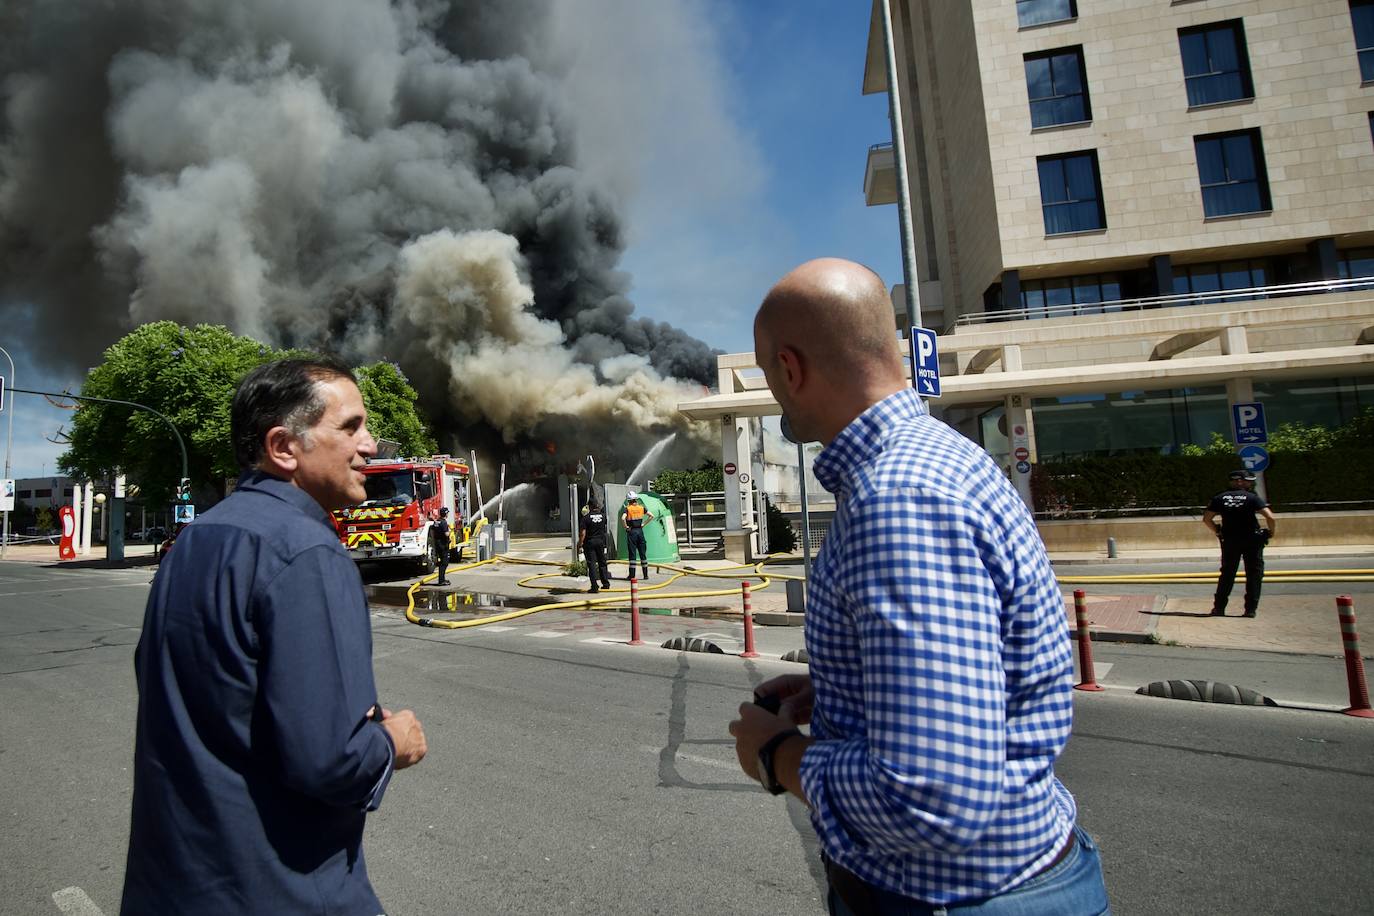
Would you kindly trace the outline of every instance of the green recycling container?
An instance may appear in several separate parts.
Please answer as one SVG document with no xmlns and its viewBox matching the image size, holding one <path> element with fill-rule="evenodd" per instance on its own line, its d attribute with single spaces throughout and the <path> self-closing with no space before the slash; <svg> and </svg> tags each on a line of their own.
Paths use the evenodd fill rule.
<svg viewBox="0 0 1374 916">
<path fill-rule="evenodd" d="M 674 519 L 671 509 L 659 496 L 649 492 L 641 492 L 639 496 L 645 508 L 654 518 L 644 526 L 648 558 L 650 563 L 675 563 L 680 561 L 680 557 Z M 628 560 L 628 540 L 622 518 L 629 501 L 628 499 L 616 510 L 614 521 L 616 528 L 616 557 L 622 560 Z"/>
</svg>

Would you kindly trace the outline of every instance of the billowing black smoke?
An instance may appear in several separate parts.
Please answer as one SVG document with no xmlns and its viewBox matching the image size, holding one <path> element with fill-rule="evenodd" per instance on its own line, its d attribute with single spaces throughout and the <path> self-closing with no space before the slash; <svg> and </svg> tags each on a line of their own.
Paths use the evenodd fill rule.
<svg viewBox="0 0 1374 916">
<path fill-rule="evenodd" d="M 616 268 L 625 244 L 621 189 L 585 160 L 563 82 L 568 54 L 556 0 L 235 0 L 6 0 L 0 13 L 0 314 L 35 327 L 50 368 L 83 367 L 130 327 L 157 319 L 219 323 L 278 344 L 327 348 L 359 362 L 390 357 L 409 372 L 449 448 L 552 441 L 565 463 L 609 447 L 629 464 L 658 437 L 681 426 L 675 404 L 714 379 L 714 353 L 671 325 L 633 317 L 628 277 Z"/>
</svg>

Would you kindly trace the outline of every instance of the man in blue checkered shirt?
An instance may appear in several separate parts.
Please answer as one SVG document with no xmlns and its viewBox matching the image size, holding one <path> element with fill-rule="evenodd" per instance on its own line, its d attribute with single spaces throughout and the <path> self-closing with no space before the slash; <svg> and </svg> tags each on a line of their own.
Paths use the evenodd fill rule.
<svg viewBox="0 0 1374 916">
<path fill-rule="evenodd" d="M 812 574 L 805 633 L 811 672 L 765 682 L 730 727 L 743 770 L 777 795 L 789 790 L 809 805 L 830 881 L 829 907 L 834 916 L 875 913 L 1098 914 L 1109 912 L 1100 861 L 1092 840 L 1076 826 L 1076 806 L 1052 769 L 1071 732 L 1072 659 L 1063 600 L 1032 518 L 1004 474 L 982 449 L 930 415 L 907 381 L 885 285 L 873 272 L 851 262 L 823 258 L 798 267 L 769 292 L 754 320 L 757 361 L 797 438 L 826 444 L 815 463 L 815 476 L 836 498 L 836 515 Z M 794 726 L 810 723 L 809 737 Z"/>
</svg>

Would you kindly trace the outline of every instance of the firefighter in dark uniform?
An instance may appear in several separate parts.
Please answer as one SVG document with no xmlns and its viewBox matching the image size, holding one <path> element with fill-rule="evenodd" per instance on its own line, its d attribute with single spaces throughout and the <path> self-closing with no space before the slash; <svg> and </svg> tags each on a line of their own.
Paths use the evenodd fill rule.
<svg viewBox="0 0 1374 916">
<path fill-rule="evenodd" d="M 655 517 L 649 512 L 635 491 L 630 489 L 625 510 L 620 518 L 627 534 L 627 552 L 629 568 L 627 578 L 633 578 L 636 552 L 640 560 L 643 579 L 648 580 L 647 547 L 644 526 Z"/>
<path fill-rule="evenodd" d="M 448 519 L 449 511 L 447 507 L 439 508 L 437 519 L 432 523 L 430 532 L 433 548 L 433 553 L 438 572 L 437 585 L 447 585 L 446 572 L 449 561 L 451 529 Z"/>
<path fill-rule="evenodd" d="M 1275 516 L 1261 497 L 1252 491 L 1256 475 L 1248 471 L 1238 470 L 1230 473 L 1231 488 L 1212 497 L 1204 513 L 1203 522 L 1221 541 L 1221 565 L 1212 611 L 1212 615 L 1223 616 L 1231 592 L 1238 567 L 1243 559 L 1246 577 L 1244 604 L 1244 617 L 1256 617 L 1264 570 L 1263 549 L 1276 531 Z M 1260 526 L 1257 515 L 1264 519 L 1265 527 Z"/>
<path fill-rule="evenodd" d="M 610 588 L 610 584 L 606 551 L 608 534 L 607 525 L 607 513 L 604 507 L 594 495 L 588 505 L 583 508 L 579 540 L 585 561 L 588 576 L 591 583 L 590 592 L 595 593 L 599 591 L 598 584 L 599 579 L 601 587 Z"/>
</svg>

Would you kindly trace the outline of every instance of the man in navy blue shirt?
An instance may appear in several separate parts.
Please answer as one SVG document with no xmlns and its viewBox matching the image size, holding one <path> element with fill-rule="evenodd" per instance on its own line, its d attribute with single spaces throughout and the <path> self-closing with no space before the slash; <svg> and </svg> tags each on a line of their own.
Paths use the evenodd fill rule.
<svg viewBox="0 0 1374 916">
<path fill-rule="evenodd" d="M 231 411 L 232 438 L 242 473 L 235 492 L 184 530 L 154 581 L 134 662 L 139 690 L 131 829 L 122 906 L 125 915 L 185 913 L 301 913 L 378 914 L 383 911 L 367 877 L 361 844 L 366 811 L 377 809 L 393 771 L 415 764 L 427 753 L 424 733 L 413 712 L 382 709 L 373 680 L 369 615 L 359 573 L 341 546 L 327 510 L 365 500 L 361 469 L 375 450 L 358 388 L 349 369 L 326 361 L 282 360 L 251 371 L 235 393 Z"/>
</svg>

